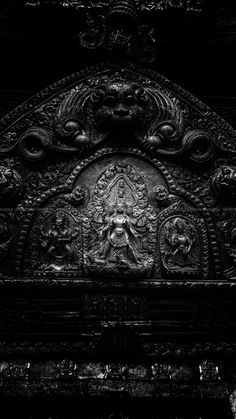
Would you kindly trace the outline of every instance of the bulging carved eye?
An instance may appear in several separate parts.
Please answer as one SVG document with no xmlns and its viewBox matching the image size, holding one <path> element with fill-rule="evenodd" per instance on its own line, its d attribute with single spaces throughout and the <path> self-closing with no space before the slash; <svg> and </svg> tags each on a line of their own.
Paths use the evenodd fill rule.
<svg viewBox="0 0 236 419">
<path fill-rule="evenodd" d="M 146 142 L 149 148 L 150 147 L 154 149 L 158 149 L 163 143 L 163 137 L 160 135 L 152 135 L 146 138 Z"/>
<path fill-rule="evenodd" d="M 164 136 L 168 138 L 174 136 L 177 130 L 176 126 L 172 123 L 166 122 L 161 125 L 160 126 L 158 131 L 162 133 Z"/>
<path fill-rule="evenodd" d="M 79 130 L 80 127 L 79 122 L 73 119 L 68 119 L 70 120 L 65 121 L 63 125 L 64 130 L 68 133 L 71 133 Z"/>
<path fill-rule="evenodd" d="M 90 137 L 84 133 L 77 133 L 74 138 L 74 143 L 77 148 L 82 150 L 91 149 L 93 145 Z"/>
<path fill-rule="evenodd" d="M 91 94 L 90 98 L 92 103 L 96 104 L 101 103 L 105 100 L 105 95 L 106 97 L 104 90 L 100 89 L 95 89 L 97 90 L 94 90 Z"/>
</svg>

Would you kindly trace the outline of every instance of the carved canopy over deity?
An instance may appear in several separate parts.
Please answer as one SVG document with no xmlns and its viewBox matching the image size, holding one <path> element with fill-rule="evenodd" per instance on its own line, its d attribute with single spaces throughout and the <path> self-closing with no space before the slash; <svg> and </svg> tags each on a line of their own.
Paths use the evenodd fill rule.
<svg viewBox="0 0 236 419">
<path fill-rule="evenodd" d="M 73 75 L 36 96 L 33 100 L 2 120 L 0 150 L 1 159 L 0 172 L 0 234 L 1 276 L 45 276 L 69 278 L 147 278 L 160 280 L 186 278 L 199 279 L 218 278 L 235 278 L 234 199 L 236 194 L 235 157 L 236 151 L 234 130 L 191 95 L 158 74 L 137 68 L 133 65 L 104 64 L 95 68 Z M 230 211 L 222 210 L 222 201 L 225 206 L 230 207 Z M 6 262 L 12 257 L 13 265 Z M 219 152 L 225 157 L 219 159 Z"/>
<path fill-rule="evenodd" d="M 125 275 L 150 275 L 154 260 L 155 254 L 156 231 L 155 227 L 157 215 L 152 207 L 148 203 L 147 188 L 141 175 L 129 164 L 118 163 L 109 167 L 99 178 L 95 187 L 93 199 L 90 205 L 90 211 L 89 234 L 86 242 L 85 259 L 88 272 L 92 273 L 100 270 L 102 274 Z"/>
</svg>

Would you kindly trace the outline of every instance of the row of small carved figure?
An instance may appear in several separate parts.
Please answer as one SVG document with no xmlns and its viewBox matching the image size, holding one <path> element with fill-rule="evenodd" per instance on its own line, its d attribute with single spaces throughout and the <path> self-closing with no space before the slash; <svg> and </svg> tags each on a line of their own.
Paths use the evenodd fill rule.
<svg viewBox="0 0 236 419">
<path fill-rule="evenodd" d="M 221 372 L 219 366 L 219 362 L 210 360 L 203 360 L 200 362 L 189 365 L 186 363 L 171 363 L 161 362 L 150 365 L 130 365 L 119 363 L 112 363 L 108 364 L 103 362 L 79 362 L 66 359 L 58 362 L 54 361 L 50 361 L 51 379 L 66 378 L 98 380 L 120 380 L 124 381 L 128 379 L 136 381 L 143 380 L 162 380 L 180 382 L 198 381 L 211 382 L 216 382 L 221 380 Z M 8 377 L 12 379 L 27 378 L 39 379 L 38 374 L 40 374 L 40 379 L 44 378 L 48 379 L 48 376 L 43 377 L 43 372 L 37 362 L 20 361 L 3 361 L 0 365 L 0 377 L 4 378 Z M 48 371 L 46 367 L 43 371 Z"/>
</svg>

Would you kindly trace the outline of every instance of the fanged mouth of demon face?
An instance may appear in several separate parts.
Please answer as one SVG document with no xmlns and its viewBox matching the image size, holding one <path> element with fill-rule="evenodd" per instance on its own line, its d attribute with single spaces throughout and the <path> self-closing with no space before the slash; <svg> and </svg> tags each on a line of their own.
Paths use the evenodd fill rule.
<svg viewBox="0 0 236 419">
<path fill-rule="evenodd" d="M 146 91 L 141 87 L 135 84 L 114 83 L 107 86 L 102 86 L 92 92 L 91 99 L 95 112 L 95 119 L 97 124 L 107 128 L 106 129 L 112 128 L 121 129 L 129 125 L 136 125 L 144 121 L 146 113 L 146 107 L 150 104 L 150 99 Z"/>
</svg>

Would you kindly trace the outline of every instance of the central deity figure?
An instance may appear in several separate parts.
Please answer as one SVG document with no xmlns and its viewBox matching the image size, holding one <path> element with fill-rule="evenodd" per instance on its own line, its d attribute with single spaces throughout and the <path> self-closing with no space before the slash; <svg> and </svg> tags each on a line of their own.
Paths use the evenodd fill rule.
<svg viewBox="0 0 236 419">
<path fill-rule="evenodd" d="M 135 264 L 140 264 L 140 256 L 138 251 L 139 235 L 132 219 L 132 216 L 126 208 L 126 204 L 118 201 L 115 208 L 110 208 L 109 214 L 105 217 L 104 224 L 99 230 L 99 237 L 100 247 L 96 252 L 99 259 L 118 264 L 129 264 L 131 260 Z"/>
<path fill-rule="evenodd" d="M 147 187 L 141 174 L 134 167 L 127 163 L 120 162 L 108 166 L 106 170 L 101 174 L 96 183 L 92 200 L 89 209 L 90 218 L 88 223 L 84 227 L 85 263 L 88 272 L 97 275 L 119 276 L 138 277 L 149 275 L 152 269 L 154 257 L 156 237 L 156 215 L 155 211 L 148 203 Z"/>
</svg>

